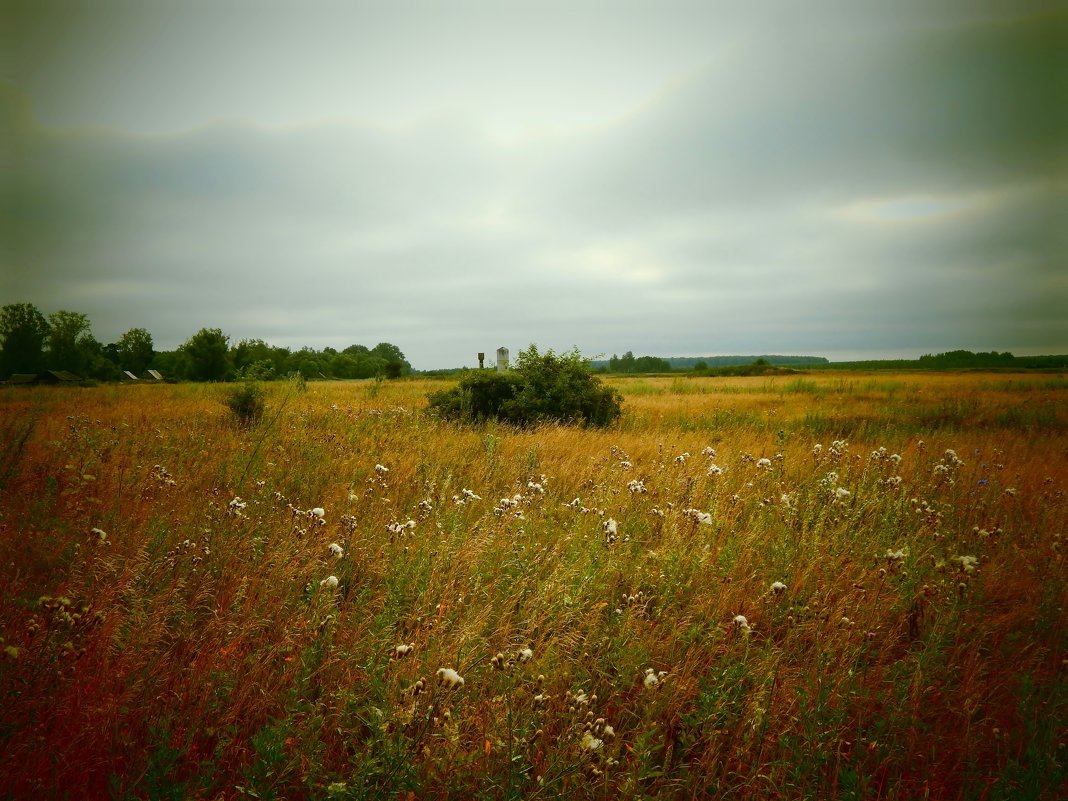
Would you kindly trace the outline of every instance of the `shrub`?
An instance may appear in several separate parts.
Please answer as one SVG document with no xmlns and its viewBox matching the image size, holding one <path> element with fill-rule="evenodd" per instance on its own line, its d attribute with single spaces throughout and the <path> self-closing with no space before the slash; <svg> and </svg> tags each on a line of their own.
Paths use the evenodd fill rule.
<svg viewBox="0 0 1068 801">
<path fill-rule="evenodd" d="M 264 416 L 266 405 L 264 392 L 258 383 L 252 382 L 244 382 L 238 386 L 231 388 L 224 401 L 233 415 L 236 422 L 241 426 L 247 428 L 255 426 Z"/>
<path fill-rule="evenodd" d="M 590 370 L 588 362 L 575 350 L 559 355 L 550 350 L 540 354 L 534 344 L 519 353 L 513 370 L 507 372 L 477 371 L 464 376 L 456 387 L 429 395 L 430 407 L 444 418 L 476 422 L 493 419 L 521 426 L 528 426 L 546 422 L 572 423 L 593 426 L 608 426 L 621 415 L 621 396 L 614 389 L 604 386 Z"/>
</svg>

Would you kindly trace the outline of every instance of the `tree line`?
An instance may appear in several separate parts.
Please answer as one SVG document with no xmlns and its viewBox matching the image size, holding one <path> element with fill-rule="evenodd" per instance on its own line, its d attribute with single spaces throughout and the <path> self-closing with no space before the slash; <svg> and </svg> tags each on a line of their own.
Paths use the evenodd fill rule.
<svg viewBox="0 0 1068 801">
<path fill-rule="evenodd" d="M 829 362 L 825 357 L 768 355 L 758 356 L 661 357 L 645 356 L 635 357 L 631 350 L 620 356 L 614 354 L 609 360 L 596 360 L 591 362 L 592 368 L 600 372 L 628 374 L 645 373 L 665 373 L 682 370 L 686 371 L 705 372 L 711 369 L 738 366 L 749 366 L 759 363 L 780 366 L 797 366 L 824 365 Z"/>
<path fill-rule="evenodd" d="M 399 377 L 412 369 L 399 347 L 385 341 L 371 348 L 356 343 L 340 351 L 330 347 L 321 350 L 305 347 L 295 351 L 285 347 L 273 346 L 260 339 L 243 339 L 233 345 L 220 328 L 202 328 L 174 351 L 156 351 L 150 331 L 139 327 L 131 328 L 115 342 L 103 344 L 93 336 L 91 323 L 86 314 L 63 310 L 45 316 L 34 304 L 17 302 L 0 308 L 0 377 L 5 378 L 15 374 L 38 374 L 48 370 L 64 370 L 82 378 L 104 381 L 120 380 L 125 370 L 141 378 L 151 368 L 170 379 L 201 381 L 227 381 L 237 379 L 269 380 L 299 374 L 306 378 L 346 378 Z"/>
</svg>

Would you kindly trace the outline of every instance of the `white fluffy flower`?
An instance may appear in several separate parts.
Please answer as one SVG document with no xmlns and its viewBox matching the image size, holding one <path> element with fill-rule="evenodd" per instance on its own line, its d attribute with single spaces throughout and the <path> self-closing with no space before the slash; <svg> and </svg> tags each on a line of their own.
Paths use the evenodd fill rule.
<svg viewBox="0 0 1068 801">
<path fill-rule="evenodd" d="M 784 592 L 788 588 L 783 582 L 779 581 L 775 581 L 771 586 L 771 591 L 777 594 Z"/>
<path fill-rule="evenodd" d="M 327 547 L 332 555 L 337 558 L 341 558 L 344 554 L 343 548 L 337 543 L 332 543 Z"/>
<path fill-rule="evenodd" d="M 960 556 L 954 557 L 953 561 L 958 562 L 962 571 L 966 573 L 973 573 L 979 560 L 973 555 L 964 555 Z"/>
<path fill-rule="evenodd" d="M 374 470 L 381 475 L 383 475 L 389 472 L 389 468 L 381 464 L 375 464 Z"/>
<path fill-rule="evenodd" d="M 331 575 L 324 579 L 320 582 L 320 586 L 332 589 L 338 587 L 338 579 L 335 575 Z"/>
<path fill-rule="evenodd" d="M 647 668 L 643 677 L 643 684 L 645 688 L 650 689 L 656 686 L 667 673 L 666 671 L 656 671 L 652 668 Z"/>
<path fill-rule="evenodd" d="M 311 514 L 321 520 L 325 518 L 325 509 L 322 507 L 315 507 L 310 510 Z"/>
<path fill-rule="evenodd" d="M 681 512 L 692 519 L 697 523 L 703 525 L 711 525 L 713 521 L 711 514 L 695 508 L 686 508 Z"/>
<path fill-rule="evenodd" d="M 533 652 L 530 647 L 526 647 L 521 649 L 519 653 L 519 662 L 526 662 L 533 658 Z"/>
<path fill-rule="evenodd" d="M 585 731 L 579 746 L 584 750 L 591 751 L 596 751 L 602 748 L 604 741 L 596 737 L 590 732 Z"/>
<path fill-rule="evenodd" d="M 438 684 L 450 689 L 459 687 L 463 687 L 465 683 L 463 677 L 458 674 L 457 671 L 451 668 L 440 668 L 437 672 Z"/>
</svg>

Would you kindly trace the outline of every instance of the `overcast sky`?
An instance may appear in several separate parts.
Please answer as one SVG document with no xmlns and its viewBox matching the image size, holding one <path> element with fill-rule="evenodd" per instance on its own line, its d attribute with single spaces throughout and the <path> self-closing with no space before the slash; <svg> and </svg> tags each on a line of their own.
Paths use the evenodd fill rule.
<svg viewBox="0 0 1068 801">
<path fill-rule="evenodd" d="M 202 327 L 297 348 L 393 342 L 418 369 L 476 364 L 475 352 L 530 344 L 598 355 L 806 354 L 840 358 L 906 356 L 956 349 L 1068 354 L 1068 124 L 1068 16 L 1053 3 L 922 0 L 814 2 L 403 2 L 3 1 L 0 96 L 3 144 L 0 303 L 31 301 L 47 313 L 62 308 L 88 313 L 98 340 L 110 342 L 135 325 L 149 329 L 159 350 L 174 348 Z"/>
</svg>

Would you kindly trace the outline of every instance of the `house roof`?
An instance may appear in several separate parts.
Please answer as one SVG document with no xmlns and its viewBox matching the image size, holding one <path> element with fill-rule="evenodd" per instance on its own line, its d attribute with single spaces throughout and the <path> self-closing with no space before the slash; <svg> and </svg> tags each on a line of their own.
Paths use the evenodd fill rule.
<svg viewBox="0 0 1068 801">
<path fill-rule="evenodd" d="M 6 382 L 8 384 L 32 384 L 37 382 L 38 378 L 38 374 L 16 374 L 11 375 Z"/>
<path fill-rule="evenodd" d="M 68 371 L 62 370 L 50 370 L 46 372 L 53 376 L 58 380 L 64 382 L 77 382 L 81 380 L 80 377 Z"/>
</svg>

